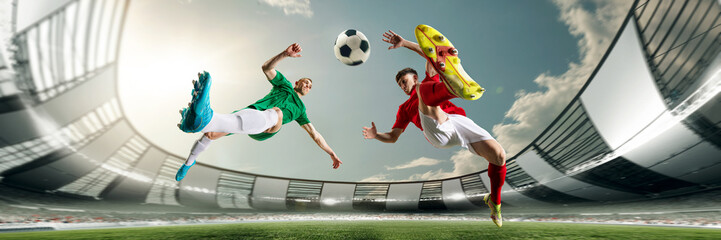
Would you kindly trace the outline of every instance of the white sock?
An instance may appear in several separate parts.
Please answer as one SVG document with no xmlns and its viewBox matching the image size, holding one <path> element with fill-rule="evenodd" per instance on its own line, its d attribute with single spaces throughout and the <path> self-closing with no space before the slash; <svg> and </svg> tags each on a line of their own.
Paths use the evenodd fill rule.
<svg viewBox="0 0 721 240">
<path fill-rule="evenodd" d="M 207 149 L 207 148 L 210 144 L 212 140 L 211 140 L 207 137 L 205 135 L 195 142 L 195 143 L 191 149 L 190 153 L 185 163 L 185 165 L 189 166 L 193 164 L 201 152 L 202 152 Z"/>
<path fill-rule="evenodd" d="M 243 110 L 230 114 L 214 114 L 211 120 L 206 127 L 202 129 L 202 132 L 218 132 L 242 134 L 257 134 L 262 132 L 275 125 L 277 122 L 278 115 L 276 111 L 272 109 L 261 111 L 253 109 L 243 109 Z"/>
</svg>

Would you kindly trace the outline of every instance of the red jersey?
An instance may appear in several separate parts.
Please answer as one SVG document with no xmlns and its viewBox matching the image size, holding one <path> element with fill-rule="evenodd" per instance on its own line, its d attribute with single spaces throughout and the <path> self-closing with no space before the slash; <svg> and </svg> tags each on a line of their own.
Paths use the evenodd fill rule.
<svg viewBox="0 0 721 240">
<path fill-rule="evenodd" d="M 396 120 L 392 128 L 399 128 L 405 130 L 409 123 L 412 122 L 420 129 L 423 130 L 420 122 L 418 104 L 418 98 L 415 87 L 414 87 L 410 95 L 409 99 L 399 106 L 399 109 L 396 118 Z M 464 109 L 458 107 L 449 101 L 445 101 L 438 106 L 445 112 L 449 114 L 456 114 L 466 116 Z M 422 82 L 423 83 L 427 81 L 439 82 L 439 75 L 435 75 L 431 78 L 426 71 L 426 76 Z"/>
</svg>

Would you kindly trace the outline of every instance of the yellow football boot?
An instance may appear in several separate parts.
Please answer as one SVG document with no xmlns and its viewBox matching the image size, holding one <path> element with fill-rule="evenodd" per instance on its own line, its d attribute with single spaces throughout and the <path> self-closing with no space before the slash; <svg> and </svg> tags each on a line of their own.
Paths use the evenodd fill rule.
<svg viewBox="0 0 721 240">
<path fill-rule="evenodd" d="M 424 25 L 418 25 L 415 30 L 415 34 L 417 41 L 426 57 L 440 74 L 442 80 L 450 93 L 463 99 L 470 100 L 475 100 L 481 97 L 485 90 L 478 84 L 466 73 L 461 65 L 458 56 L 458 51 L 445 36 L 430 26 Z"/>
<path fill-rule="evenodd" d="M 499 227 L 502 227 L 502 225 L 501 204 L 497 204 L 497 205 L 490 200 L 490 193 L 484 196 L 484 201 L 486 205 L 488 205 L 491 210 L 491 218 L 494 223 Z"/>
</svg>

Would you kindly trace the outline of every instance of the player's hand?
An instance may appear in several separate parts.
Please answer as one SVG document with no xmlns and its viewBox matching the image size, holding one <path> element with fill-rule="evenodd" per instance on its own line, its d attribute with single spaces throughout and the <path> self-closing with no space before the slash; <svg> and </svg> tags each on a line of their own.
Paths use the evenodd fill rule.
<svg viewBox="0 0 721 240">
<path fill-rule="evenodd" d="M 333 165 L 333 169 L 336 169 L 340 167 L 340 164 L 342 164 L 342 161 L 339 160 L 338 156 L 334 153 L 330 155 L 333 162 L 332 167 Z"/>
<path fill-rule="evenodd" d="M 290 45 L 284 52 L 285 55 L 291 57 L 301 57 L 301 55 L 299 54 L 302 50 L 298 43 L 294 43 Z"/>
<path fill-rule="evenodd" d="M 377 134 L 377 130 L 375 125 L 373 121 L 372 123 L 372 127 L 363 127 L 363 135 L 365 139 L 372 139 L 376 138 Z"/>
<path fill-rule="evenodd" d="M 382 35 L 385 38 L 381 39 L 386 42 L 391 44 L 391 46 L 387 49 L 393 49 L 401 47 L 403 45 L 404 39 L 399 35 L 390 30 Z"/>
</svg>

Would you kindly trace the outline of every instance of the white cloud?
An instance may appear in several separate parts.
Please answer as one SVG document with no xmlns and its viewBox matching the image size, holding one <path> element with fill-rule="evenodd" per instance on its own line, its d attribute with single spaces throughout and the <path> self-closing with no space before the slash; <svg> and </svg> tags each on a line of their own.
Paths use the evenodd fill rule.
<svg viewBox="0 0 721 240">
<path fill-rule="evenodd" d="M 554 2 L 560 10 L 560 20 L 569 26 L 569 32 L 574 36 L 579 38 L 578 43 L 580 59 L 579 63 L 569 63 L 569 68 L 565 73 L 555 76 L 544 73 L 536 77 L 533 81 L 540 86 L 542 90 L 535 92 L 519 91 L 516 95 L 517 99 L 512 106 L 506 113 L 505 117 L 513 120 L 513 123 L 502 123 L 494 126 L 493 131 L 499 141 L 511 156 L 516 154 L 526 146 L 542 132 L 562 110 L 578 92 L 590 75 L 602 57 L 631 6 L 632 1 L 621 0 L 605 1 L 597 0 L 592 2 L 596 7 L 596 12 L 590 12 L 583 8 L 581 1 L 555 0 Z"/>
<path fill-rule="evenodd" d="M 300 15 L 310 19 L 314 14 L 310 6 L 310 0 L 260 0 L 260 1 L 273 7 L 282 8 L 285 15 Z"/>
<path fill-rule="evenodd" d="M 451 156 L 450 160 L 453 164 L 453 171 L 446 171 L 442 169 L 428 171 L 424 173 L 413 174 L 409 178 L 398 180 L 389 178 L 390 174 L 384 173 L 376 174 L 361 180 L 361 182 L 373 182 L 396 181 L 410 181 L 431 180 L 449 178 L 476 172 L 487 169 L 488 163 L 485 159 L 472 153 L 466 149 L 461 149 Z M 397 166 L 399 167 L 409 165 L 415 162 L 419 162 L 428 161 L 426 159 L 437 161 L 434 165 L 444 161 L 442 160 L 438 160 L 422 157 L 405 164 Z"/>
<path fill-rule="evenodd" d="M 360 182 L 378 182 L 389 181 L 393 181 L 393 179 L 390 179 L 388 178 L 389 174 L 380 173 L 380 174 L 373 175 L 364 179 L 360 180 Z"/>
<path fill-rule="evenodd" d="M 392 167 L 386 166 L 386 170 L 393 170 L 404 169 L 422 166 L 431 166 L 436 165 L 444 161 L 435 159 L 430 158 L 422 157 L 411 161 L 407 163 Z"/>
<path fill-rule="evenodd" d="M 427 180 L 440 179 L 464 175 L 469 173 L 476 172 L 486 169 L 488 165 L 487 161 L 481 157 L 472 153 L 469 150 L 463 149 L 455 153 L 450 159 L 454 164 L 452 172 L 442 170 L 444 169 L 439 169 L 434 171 L 430 171 L 423 173 L 411 175 L 407 180 L 417 181 L 418 180 Z"/>
</svg>

